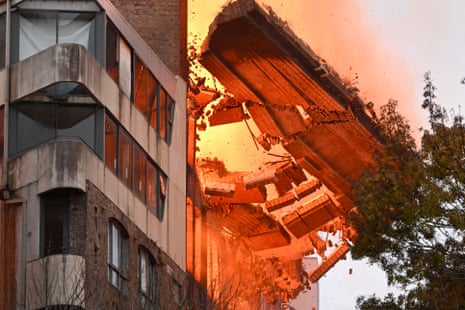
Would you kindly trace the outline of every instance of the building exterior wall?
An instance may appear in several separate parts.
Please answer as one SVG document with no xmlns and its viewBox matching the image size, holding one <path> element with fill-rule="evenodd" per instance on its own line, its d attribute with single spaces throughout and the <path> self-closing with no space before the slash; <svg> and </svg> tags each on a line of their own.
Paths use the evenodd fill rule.
<svg viewBox="0 0 465 310">
<path fill-rule="evenodd" d="M 137 0 L 133 1 L 117 0 L 111 0 L 112 2 L 149 45 L 160 57 L 173 73 L 186 78 L 187 69 L 186 64 L 186 58 L 187 8 L 187 0 Z"/>
<path fill-rule="evenodd" d="M 195 285 L 186 274 L 186 83 L 180 76 L 175 76 L 180 67 L 180 26 L 168 26 L 175 31 L 167 34 L 156 28 L 144 28 L 137 33 L 110 2 L 97 0 L 91 4 L 87 1 L 54 1 L 13 3 L 29 10 L 44 9 L 54 11 L 80 9 L 96 14 L 96 28 L 113 23 L 130 48 L 132 60 L 138 56 L 157 81 L 157 91 L 163 91 L 167 99 L 164 109 L 169 110 L 169 99 L 174 102 L 166 120 L 172 135 L 161 133 L 136 106 L 133 94 L 126 94 L 118 80 L 112 79 L 105 65 L 104 51 L 100 50 L 94 55 L 82 45 L 71 43 L 53 45 L 25 59 L 16 59 L 9 69 L 9 81 L 5 70 L 0 71 L 0 98 L 5 96 L 5 85 L 9 85 L 9 106 L 0 101 L 0 108 L 9 107 L 11 122 L 5 136 L 16 134 L 20 105 L 28 104 L 30 108 L 46 104 L 65 108 L 76 103 L 86 107 L 95 107 L 95 145 L 91 146 L 81 139 L 57 137 L 15 152 L 8 152 L 7 180 L 0 180 L 7 185 L 7 195 L 0 202 L 0 225 L 9 229 L 0 231 L 0 280 L 2 284 L 0 296 L 0 309 L 37 309 L 48 305 L 65 304 L 87 309 L 149 309 L 148 305 L 141 305 L 140 249 L 144 249 L 155 263 L 157 296 L 152 305 L 157 309 L 173 309 L 196 303 L 186 293 L 196 290 Z M 134 184 L 124 184 L 121 176 L 114 172 L 105 160 L 105 121 L 108 116 L 118 124 L 118 130 L 127 133 L 131 141 L 131 153 L 140 148 L 144 160 L 153 164 L 158 173 L 166 174 L 166 183 L 159 181 L 166 196 L 164 216 L 160 217 L 150 209 L 146 200 L 137 196 Z M 66 207 L 65 232 L 68 244 L 58 253 L 48 253 L 44 235 L 44 200 L 53 195 L 66 196 L 62 207 Z M 118 223 L 127 235 L 127 272 L 124 287 L 118 287 L 108 278 L 111 273 L 109 243 L 110 222 Z M 84 97 L 62 98 L 43 96 L 43 90 L 64 82 L 74 83 L 86 91 Z M 165 55 L 172 55 L 165 64 L 144 41 L 141 36 L 159 48 L 165 34 L 167 39 Z M 165 23 L 179 23 L 180 3 L 173 3 L 164 10 L 175 12 Z M 105 29 L 98 29 L 96 46 L 103 48 Z M 81 283 L 85 283 L 83 293 L 72 296 Z M 161 31 L 161 36 L 148 37 L 148 32 Z M 146 3 L 145 13 L 153 11 L 153 6 Z M 14 15 L 13 24 L 18 22 L 18 16 Z M 140 13 L 141 3 L 136 2 L 137 7 Z M 154 7 L 167 4 L 162 1 Z"/>
</svg>

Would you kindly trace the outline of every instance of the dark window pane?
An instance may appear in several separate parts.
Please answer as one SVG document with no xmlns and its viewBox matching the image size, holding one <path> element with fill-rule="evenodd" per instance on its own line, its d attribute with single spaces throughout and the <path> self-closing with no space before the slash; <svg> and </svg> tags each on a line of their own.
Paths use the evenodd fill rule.
<svg viewBox="0 0 465 310">
<path fill-rule="evenodd" d="M 134 80 L 134 103 L 143 114 L 147 117 L 147 69 L 137 56 L 135 57 Z"/>
<path fill-rule="evenodd" d="M 115 26 L 108 20 L 106 31 L 106 68 L 108 73 L 112 78 L 116 82 L 118 82 L 118 59 L 117 52 L 118 32 Z"/>
<path fill-rule="evenodd" d="M 159 169 L 158 180 L 158 193 L 157 212 L 157 216 L 159 220 L 163 220 L 165 211 L 166 198 L 167 190 L 167 176 L 160 170 Z"/>
<path fill-rule="evenodd" d="M 174 118 L 175 106 L 175 101 L 170 97 L 168 97 L 168 115 L 167 142 L 170 143 L 173 129 Z"/>
<path fill-rule="evenodd" d="M 157 177 L 158 179 L 157 172 L 157 168 L 153 163 L 149 162 L 147 164 L 147 183 L 146 181 L 147 187 L 146 193 L 147 197 L 147 206 L 152 213 L 156 215 L 157 197 Z"/>
<path fill-rule="evenodd" d="M 42 197 L 42 215 L 43 213 L 42 242 L 41 251 L 43 256 L 66 253 L 68 249 L 67 227 L 68 223 L 68 214 L 69 202 L 67 196 L 53 196 L 51 195 Z"/>
<path fill-rule="evenodd" d="M 55 104 L 45 104 L 36 103 L 32 104 L 14 104 L 11 109 L 15 111 L 10 114 L 13 119 L 11 125 L 16 127 L 12 129 L 15 137 L 11 144 L 15 146 L 10 152 L 12 154 L 23 151 L 47 141 L 55 138 Z"/>
<path fill-rule="evenodd" d="M 140 199 L 145 203 L 146 183 L 146 157 L 144 152 L 140 148 L 135 146 L 134 149 L 134 188 L 133 190 L 136 196 Z"/>
<path fill-rule="evenodd" d="M 167 111 L 167 98 L 166 91 L 162 88 L 160 88 L 159 112 L 159 134 L 162 139 L 166 139 L 166 131 Z"/>
<path fill-rule="evenodd" d="M 94 106 L 83 106 L 59 105 L 57 108 L 57 137 L 74 137 L 79 138 L 87 144 L 90 148 L 95 149 L 95 114 L 96 110 Z"/>
<path fill-rule="evenodd" d="M 105 114 L 105 163 L 108 168 L 116 174 L 117 174 L 117 126 L 115 122 L 111 119 L 109 115 Z"/>
<path fill-rule="evenodd" d="M 121 181 L 125 184 L 132 190 L 132 180 L 133 174 L 132 176 L 133 171 L 132 167 L 133 159 L 132 148 L 133 150 L 132 141 L 126 131 L 120 130 L 119 141 L 119 172 L 118 174 Z"/>
</svg>

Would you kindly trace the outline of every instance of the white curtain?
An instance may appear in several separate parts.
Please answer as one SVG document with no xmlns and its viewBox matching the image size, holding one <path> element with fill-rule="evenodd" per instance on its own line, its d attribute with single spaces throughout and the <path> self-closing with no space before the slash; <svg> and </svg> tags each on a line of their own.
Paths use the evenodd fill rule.
<svg viewBox="0 0 465 310">
<path fill-rule="evenodd" d="M 92 36 L 91 32 L 94 19 L 88 20 L 76 19 L 79 14 L 69 14 L 63 15 L 59 14 L 65 18 L 58 20 L 58 36 L 57 33 L 57 21 L 53 18 L 32 18 L 20 16 L 19 60 L 22 60 L 58 43 L 75 43 L 83 45 L 88 49 L 94 47 L 90 44 Z"/>
<path fill-rule="evenodd" d="M 89 40 L 90 32 L 92 24 L 92 19 L 91 21 L 85 20 L 81 20 L 73 18 L 67 14 L 65 18 L 59 20 L 58 25 L 58 43 L 77 43 L 89 48 Z M 75 13 L 76 17 L 79 15 Z"/>
<path fill-rule="evenodd" d="M 22 60 L 56 44 L 56 20 L 52 19 L 32 18 L 25 18 L 20 15 L 19 50 L 19 60 Z"/>
</svg>

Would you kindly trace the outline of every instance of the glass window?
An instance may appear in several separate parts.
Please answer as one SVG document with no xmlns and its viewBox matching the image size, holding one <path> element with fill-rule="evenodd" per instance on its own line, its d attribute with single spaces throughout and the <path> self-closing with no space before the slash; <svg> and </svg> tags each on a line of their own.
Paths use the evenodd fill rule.
<svg viewBox="0 0 465 310">
<path fill-rule="evenodd" d="M 96 106 L 82 106 L 62 105 L 58 105 L 57 108 L 56 115 L 57 137 L 72 137 L 79 138 L 94 150 L 95 148 L 95 127 Z"/>
<path fill-rule="evenodd" d="M 167 112 L 167 96 L 166 91 L 162 88 L 160 88 L 159 109 L 159 134 L 162 139 L 166 139 L 166 132 Z"/>
<path fill-rule="evenodd" d="M 170 97 L 168 97 L 168 118 L 167 131 L 167 135 L 166 139 L 168 143 L 170 143 L 173 129 L 175 106 L 175 101 Z"/>
<path fill-rule="evenodd" d="M 138 146 L 134 146 L 134 186 L 133 190 L 136 196 L 145 203 L 146 189 L 146 162 L 147 162 L 145 154 Z"/>
<path fill-rule="evenodd" d="M 116 122 L 112 120 L 108 114 L 105 114 L 105 163 L 108 168 L 116 174 L 117 174 L 117 138 L 118 134 L 117 131 L 117 126 Z"/>
<path fill-rule="evenodd" d="M 118 74 L 118 70 L 119 66 L 118 61 L 118 32 L 115 26 L 108 20 L 106 31 L 106 68 L 108 73 L 117 84 L 119 80 Z"/>
<path fill-rule="evenodd" d="M 91 54 L 95 55 L 95 15 L 87 13 L 77 13 L 49 11 L 36 11 L 21 11 L 19 19 L 19 60 L 22 60 L 58 43 L 76 43 L 85 46 Z"/>
<path fill-rule="evenodd" d="M 11 106 L 10 113 L 9 132 L 10 136 L 9 145 L 9 155 L 21 152 L 52 139 L 55 137 L 55 109 L 53 104 L 40 103 L 28 104 L 21 104 L 17 103 Z"/>
<path fill-rule="evenodd" d="M 57 195 L 45 195 L 41 197 L 42 216 L 41 227 L 41 256 L 46 256 L 50 255 L 67 253 L 69 244 L 68 235 L 68 224 L 69 200 L 67 196 Z"/>
<path fill-rule="evenodd" d="M 10 106 L 9 131 L 10 136 L 9 143 L 9 154 L 12 155 L 21 152 L 50 140 L 65 137 L 77 138 L 84 142 L 93 150 L 101 155 L 102 142 L 101 133 L 97 136 L 97 119 L 101 123 L 103 118 L 102 113 L 96 113 L 100 110 L 94 105 L 60 105 L 53 103 L 16 103 Z"/>
<path fill-rule="evenodd" d="M 147 69 L 137 56 L 135 56 L 134 80 L 134 103 L 143 114 L 147 117 L 147 81 L 148 83 L 147 76 Z"/>
<path fill-rule="evenodd" d="M 148 87 L 148 108 L 147 106 L 148 112 L 148 119 L 150 123 L 151 127 L 157 130 L 157 123 L 158 125 L 157 117 L 158 119 L 157 110 L 158 106 L 157 105 L 158 96 L 159 84 L 155 77 L 154 77 L 152 73 L 149 72 L 148 77 L 148 83 L 147 81 Z"/>
<path fill-rule="evenodd" d="M 133 165 L 132 167 L 133 159 L 133 145 L 132 141 L 129 136 L 124 130 L 120 129 L 119 134 L 119 170 L 118 174 L 121 181 L 125 184 L 132 190 L 133 172 Z"/>
<path fill-rule="evenodd" d="M 108 276 L 111 283 L 122 291 L 126 293 L 127 291 L 127 270 L 129 261 L 128 240 L 128 235 L 121 225 L 113 220 L 109 221 L 108 240 L 108 258 L 109 272 Z"/>
<path fill-rule="evenodd" d="M 149 162 L 147 164 L 147 183 L 146 181 L 147 187 L 146 192 L 147 198 L 147 202 L 146 202 L 149 209 L 153 214 L 156 214 L 157 204 L 157 197 L 158 185 L 157 187 L 158 181 L 158 169 L 153 163 Z"/>
<path fill-rule="evenodd" d="M 148 250 L 140 246 L 139 251 L 139 286 L 141 305 L 143 309 L 151 309 L 155 305 L 155 301 L 157 296 L 157 281 L 156 264 L 155 260 Z"/>
<path fill-rule="evenodd" d="M 167 176 L 160 170 L 158 170 L 158 191 L 157 212 L 157 217 L 159 220 L 163 220 L 165 211 L 165 207 L 167 192 Z"/>
</svg>

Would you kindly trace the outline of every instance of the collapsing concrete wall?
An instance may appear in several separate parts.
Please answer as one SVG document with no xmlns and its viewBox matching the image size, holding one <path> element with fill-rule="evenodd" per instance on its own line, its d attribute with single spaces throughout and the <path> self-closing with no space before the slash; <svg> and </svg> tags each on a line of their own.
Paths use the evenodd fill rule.
<svg viewBox="0 0 465 310">
<path fill-rule="evenodd" d="M 308 275 L 302 272 L 292 277 L 293 281 L 281 281 L 279 264 L 272 264 L 269 280 L 276 289 L 267 291 L 271 300 L 284 300 L 302 291 L 307 280 L 315 282 L 349 250 L 349 242 L 355 235 L 347 220 L 348 213 L 354 208 L 351 184 L 373 163 L 373 149 L 381 146 L 375 120 L 365 112 L 365 103 L 331 70 L 322 71 L 322 60 L 288 30 L 272 12 L 267 12 L 252 0 L 240 0 L 227 5 L 211 25 L 209 34 L 200 53 L 200 63 L 223 84 L 229 93 L 221 98 L 221 93 L 202 85 L 191 83 L 191 116 L 197 120 L 198 129 L 206 132 L 202 135 L 208 137 L 209 126 L 223 126 L 232 123 L 243 122 L 248 128 L 255 145 L 255 152 L 276 156 L 276 161 L 255 167 L 252 171 L 227 171 L 220 159 L 197 158 L 196 168 L 204 203 L 195 206 L 207 216 L 212 215 L 209 227 L 237 242 L 240 254 L 282 264 L 300 262 L 303 256 L 313 254 L 320 256 L 320 264 Z M 254 133 L 248 126 L 252 121 L 256 129 Z M 278 145 L 280 154 L 273 153 Z"/>
</svg>

